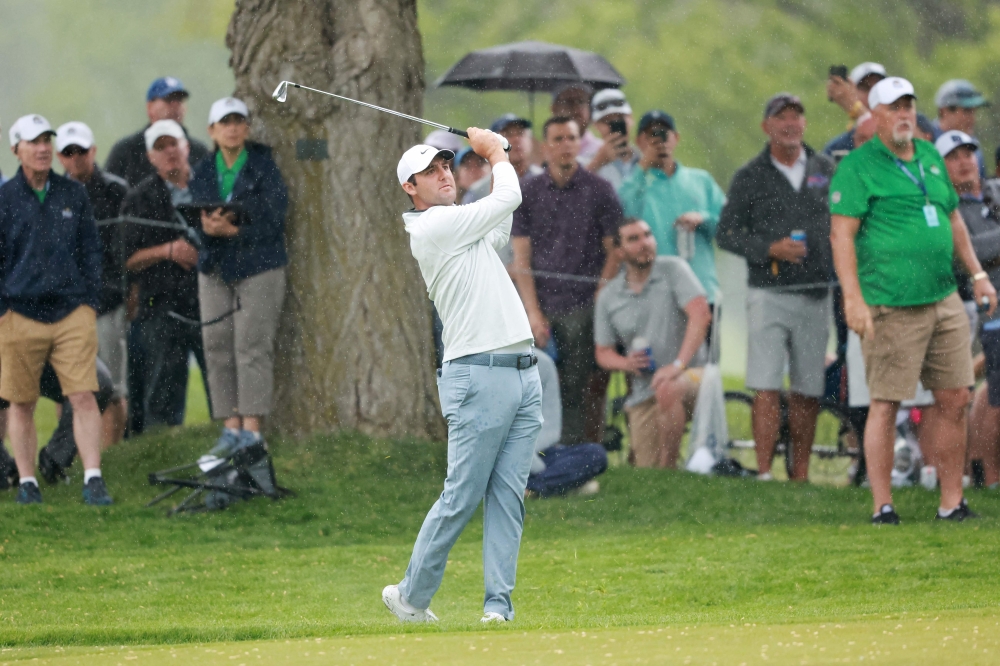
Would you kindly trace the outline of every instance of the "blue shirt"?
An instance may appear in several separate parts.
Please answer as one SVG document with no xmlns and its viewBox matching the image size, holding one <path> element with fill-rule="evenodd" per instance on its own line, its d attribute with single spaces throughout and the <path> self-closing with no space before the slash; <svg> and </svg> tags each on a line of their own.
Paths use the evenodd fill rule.
<svg viewBox="0 0 1000 666">
<path fill-rule="evenodd" d="M 626 216 L 640 218 L 649 224 L 656 240 L 659 255 L 677 256 L 677 230 L 674 223 L 682 213 L 699 212 L 705 217 L 694 233 L 694 253 L 688 262 L 706 292 L 710 303 L 714 303 L 719 284 L 716 269 L 713 243 L 722 209 L 725 203 L 725 193 L 706 170 L 685 167 L 678 162 L 674 173 L 671 177 L 659 169 L 643 170 L 637 166 L 625 180 L 618 192 Z"/>
<path fill-rule="evenodd" d="M 102 246 L 87 193 L 83 185 L 51 172 L 47 184 L 48 190 L 44 202 L 40 202 L 20 169 L 16 175 L 0 188 L 0 315 L 10 309 L 26 317 L 45 323 L 58 322 L 82 304 L 97 309 L 99 305 L 102 263 Z"/>
</svg>

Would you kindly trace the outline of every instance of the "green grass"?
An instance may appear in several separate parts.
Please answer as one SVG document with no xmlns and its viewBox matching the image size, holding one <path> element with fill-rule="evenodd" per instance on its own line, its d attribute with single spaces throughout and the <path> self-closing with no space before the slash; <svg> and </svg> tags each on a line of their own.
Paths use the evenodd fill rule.
<svg viewBox="0 0 1000 666">
<path fill-rule="evenodd" d="M 105 472 L 118 505 L 97 511 L 79 504 L 79 469 L 70 485 L 44 489 L 44 506 L 17 507 L 10 492 L 0 497 L 0 646 L 128 645 L 397 633 L 401 629 L 380 604 L 380 587 L 400 579 L 422 517 L 439 492 L 446 464 L 444 445 L 415 442 L 384 442 L 350 434 L 274 444 L 279 480 L 298 491 L 298 498 L 276 503 L 261 500 L 217 513 L 166 518 L 163 507 L 142 508 L 156 492 L 144 482 L 147 472 L 191 460 L 208 448 L 216 430 L 205 426 L 159 432 L 124 443 L 106 453 Z M 529 502 L 515 598 L 518 630 L 556 631 L 689 624 L 823 623 L 875 615 L 997 608 L 1000 498 L 996 493 L 970 491 L 971 504 L 985 516 L 975 524 L 934 524 L 935 495 L 913 488 L 897 494 L 902 528 L 875 530 L 867 524 L 870 496 L 859 489 L 772 484 L 618 467 L 604 475 L 600 495 Z M 442 623 L 416 632 L 477 631 L 482 597 L 481 519 L 477 515 L 453 551 L 442 589 L 432 604 Z"/>
</svg>

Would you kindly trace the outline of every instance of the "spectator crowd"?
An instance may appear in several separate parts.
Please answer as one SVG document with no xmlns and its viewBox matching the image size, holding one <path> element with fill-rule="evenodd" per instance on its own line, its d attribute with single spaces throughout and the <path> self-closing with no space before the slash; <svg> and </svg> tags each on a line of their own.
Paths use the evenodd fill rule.
<svg viewBox="0 0 1000 666">
<path fill-rule="evenodd" d="M 860 427 L 875 524 L 897 524 L 890 485 L 898 411 L 924 389 L 932 394 L 921 425 L 920 445 L 941 484 L 940 520 L 975 517 L 963 496 L 964 479 L 974 463 L 988 486 L 1000 485 L 1000 314 L 995 313 L 1000 274 L 1000 180 L 989 179 L 974 124 L 986 98 L 967 80 L 949 80 L 936 92 L 934 120 L 917 112 L 917 95 L 908 80 L 891 76 L 880 63 L 864 62 L 844 76 L 831 72 L 825 92 L 848 116 L 848 128 L 818 151 L 805 143 L 806 109 L 798 95 L 781 91 L 763 103 L 763 149 L 736 172 L 726 192 L 707 171 L 683 165 L 675 156 L 684 120 L 658 108 L 636 115 L 624 92 L 571 82 L 553 91 L 551 114 L 535 135 L 532 121 L 508 113 L 490 127 L 507 139 L 522 195 L 508 245 L 499 252 L 525 308 L 539 357 L 545 424 L 535 447 L 527 493 L 542 497 L 600 489 L 595 477 L 604 471 L 609 372 L 625 373 L 630 463 L 640 467 L 676 468 L 706 363 L 714 361 L 707 342 L 718 333 L 721 301 L 715 248 L 741 256 L 747 261 L 748 387 L 753 392 L 752 425 L 759 481 L 773 481 L 772 461 L 786 417 L 791 449 L 790 479 L 806 482 L 818 419 L 832 369 L 843 368 L 851 340 L 860 347 L 866 394 Z M 112 502 L 99 470 L 102 448 L 151 426 L 182 424 L 191 358 L 201 367 L 213 416 L 224 424 L 213 454 L 224 455 L 257 441 L 271 408 L 274 340 L 285 293 L 284 221 L 288 192 L 267 147 L 248 140 L 252 118 L 245 103 L 229 96 L 213 103 L 208 121 L 211 149 L 190 137 L 184 123 L 188 92 L 176 78 L 154 80 L 146 96 L 147 127 L 118 141 L 100 169 L 93 134 L 83 122 L 71 121 L 54 130 L 41 115 L 22 116 L 10 128 L 11 147 L 22 167 L 0 190 L 0 387 L 14 459 L 0 483 L 19 476 L 19 503 L 40 502 L 33 414 L 43 371 L 50 367 L 58 379 L 85 471 L 84 500 L 94 505 Z M 493 183 L 489 164 L 447 132 L 433 132 L 425 143 L 451 152 L 459 201 L 468 204 L 489 195 Z M 99 358 L 115 389 L 102 414 L 94 397 Z M 836 333 L 836 358 L 828 357 L 831 323 Z M 53 146 L 66 175 L 52 172 Z"/>
</svg>

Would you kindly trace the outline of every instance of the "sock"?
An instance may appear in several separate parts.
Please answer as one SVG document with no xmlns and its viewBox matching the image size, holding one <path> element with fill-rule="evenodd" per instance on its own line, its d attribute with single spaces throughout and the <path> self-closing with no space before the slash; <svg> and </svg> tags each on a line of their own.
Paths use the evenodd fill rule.
<svg viewBox="0 0 1000 666">
<path fill-rule="evenodd" d="M 261 436 L 260 432 L 257 432 L 247 430 L 243 432 L 246 432 L 253 436 L 253 438 L 255 442 L 259 442 L 261 440 Z"/>
<path fill-rule="evenodd" d="M 101 478 L 102 476 L 100 468 L 94 468 L 92 469 L 85 469 L 84 478 L 84 486 L 93 478 Z"/>
<path fill-rule="evenodd" d="M 874 514 L 873 513 L 873 517 L 878 517 L 879 515 L 889 513 L 894 511 L 894 508 L 892 504 L 883 504 L 878 513 Z"/>
<path fill-rule="evenodd" d="M 36 477 L 22 477 L 20 480 L 20 485 L 25 485 L 23 484 L 31 483 L 37 486 L 38 484 Z"/>
<path fill-rule="evenodd" d="M 946 518 L 950 516 L 958 507 L 948 510 L 939 507 L 937 514 L 942 518 Z"/>
<path fill-rule="evenodd" d="M 232 428 L 224 428 L 224 434 L 229 434 L 234 436 L 238 436 L 240 432 L 240 430 Z"/>
</svg>

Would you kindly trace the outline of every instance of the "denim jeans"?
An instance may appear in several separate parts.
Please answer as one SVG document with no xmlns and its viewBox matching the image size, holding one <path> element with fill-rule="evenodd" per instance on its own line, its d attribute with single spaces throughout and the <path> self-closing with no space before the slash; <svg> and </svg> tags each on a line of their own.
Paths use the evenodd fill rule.
<svg viewBox="0 0 1000 666">
<path fill-rule="evenodd" d="M 427 608 L 441 583 L 449 552 L 481 501 L 484 505 L 483 553 L 485 594 L 484 612 L 497 612 L 509 620 L 514 616 L 511 594 L 515 584 L 516 568 L 524 517 L 523 499 L 535 442 L 541 427 L 541 385 L 537 368 L 521 369 L 465 365 L 448 362 L 438 373 L 439 394 L 443 413 L 448 423 L 448 467 L 443 492 L 426 517 L 417 538 L 406 574 L 399 587 L 404 598 L 414 607 Z"/>
</svg>

